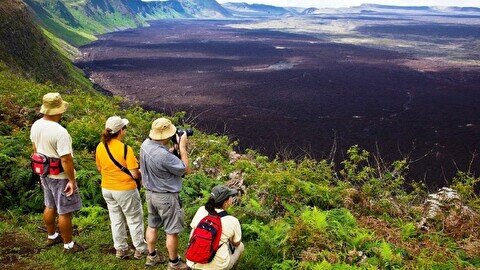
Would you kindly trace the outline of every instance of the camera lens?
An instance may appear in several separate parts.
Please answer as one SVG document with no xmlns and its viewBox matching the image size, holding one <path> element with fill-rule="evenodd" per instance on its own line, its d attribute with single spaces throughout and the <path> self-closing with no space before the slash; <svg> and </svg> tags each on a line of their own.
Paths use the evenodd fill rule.
<svg viewBox="0 0 480 270">
<path fill-rule="evenodd" d="M 192 129 L 187 129 L 183 130 L 185 129 L 178 127 L 177 128 L 176 134 L 171 137 L 171 139 L 174 144 L 178 144 L 179 142 L 177 140 L 176 136 L 177 134 L 180 138 L 185 132 L 187 135 L 188 136 L 192 136 L 194 132 L 193 131 Z"/>
</svg>

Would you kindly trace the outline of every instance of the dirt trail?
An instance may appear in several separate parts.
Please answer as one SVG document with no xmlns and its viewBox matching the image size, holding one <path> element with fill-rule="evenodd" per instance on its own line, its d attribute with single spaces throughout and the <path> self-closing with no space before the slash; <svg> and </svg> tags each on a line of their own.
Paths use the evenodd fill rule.
<svg viewBox="0 0 480 270">
<path fill-rule="evenodd" d="M 39 248 L 35 242 L 24 235 L 20 233 L 16 232 L 9 231 L 4 233 L 0 237 L 0 264 L 2 267 L 2 269 L 48 269 L 53 269 L 53 267 L 46 265 L 39 265 L 33 261 L 33 256 L 41 252 L 41 248 Z"/>
</svg>

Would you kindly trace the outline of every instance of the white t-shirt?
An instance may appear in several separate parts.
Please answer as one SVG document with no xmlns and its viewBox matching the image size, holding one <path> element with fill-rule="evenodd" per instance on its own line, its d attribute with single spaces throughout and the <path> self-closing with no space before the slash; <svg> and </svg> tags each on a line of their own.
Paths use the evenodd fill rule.
<svg viewBox="0 0 480 270">
<path fill-rule="evenodd" d="M 71 153 L 73 157 L 72 139 L 67 130 L 58 123 L 53 121 L 46 120 L 42 118 L 34 122 L 31 128 L 30 138 L 33 144 L 35 145 L 37 152 L 45 155 L 48 157 L 58 158 Z M 63 172 L 57 175 L 49 175 L 48 177 L 56 179 L 68 179 L 67 175 Z"/>
<path fill-rule="evenodd" d="M 190 267 L 194 266 L 195 269 L 221 269 L 225 268 L 229 265 L 230 259 L 229 245 L 228 244 L 229 239 L 234 243 L 240 242 L 242 237 L 241 228 L 240 224 L 237 218 L 229 215 L 221 218 L 222 226 L 222 233 L 219 245 L 221 245 L 217 251 L 214 258 L 211 263 L 205 264 L 197 264 L 187 260 L 187 264 Z M 208 215 L 208 212 L 203 205 L 197 211 L 190 224 L 191 230 L 190 237 L 198 224 L 201 220 Z M 218 212 L 224 211 L 221 209 L 214 209 Z"/>
</svg>

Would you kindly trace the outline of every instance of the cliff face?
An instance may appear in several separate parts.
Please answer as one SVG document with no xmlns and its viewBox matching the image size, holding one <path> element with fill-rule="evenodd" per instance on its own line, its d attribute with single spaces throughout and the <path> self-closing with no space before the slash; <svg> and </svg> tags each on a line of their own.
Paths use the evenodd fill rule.
<svg viewBox="0 0 480 270">
<path fill-rule="evenodd" d="M 18 0 L 0 1 L 0 61 L 5 63 L 8 67 L 24 74 L 25 76 L 34 78 L 39 81 L 43 82 L 50 81 L 62 84 L 66 84 L 71 78 L 68 60 L 64 57 L 54 48 L 38 26 L 33 22 L 33 18 L 26 5 L 22 2 Z"/>
<path fill-rule="evenodd" d="M 23 0 L 32 9 L 42 26 L 45 29 L 71 44 L 75 46 L 80 46 L 88 43 L 96 38 L 92 35 L 102 34 L 107 32 L 129 28 L 133 28 L 148 25 L 147 20 L 166 18 L 222 17 L 230 16 L 230 13 L 214 0 L 183 0 L 144 2 L 140 0 L 87 0 L 83 1 L 69 0 Z"/>
<path fill-rule="evenodd" d="M 232 14 L 236 16 L 260 16 L 264 17 L 273 16 L 292 15 L 297 13 L 292 10 L 287 10 L 286 8 L 273 6 L 270 5 L 258 4 L 236 3 L 230 2 L 232 3 L 225 3 L 223 6 Z"/>
<path fill-rule="evenodd" d="M 224 8 L 214 0 L 177 0 L 182 5 L 185 10 L 187 14 L 191 15 L 193 17 L 215 17 L 220 18 L 232 16 L 230 12 Z"/>
</svg>

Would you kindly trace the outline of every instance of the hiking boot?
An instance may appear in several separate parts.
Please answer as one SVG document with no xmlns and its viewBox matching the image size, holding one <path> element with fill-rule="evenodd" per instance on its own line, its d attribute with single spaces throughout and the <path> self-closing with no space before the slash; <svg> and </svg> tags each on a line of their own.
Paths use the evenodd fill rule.
<svg viewBox="0 0 480 270">
<path fill-rule="evenodd" d="M 186 270 L 190 269 L 186 263 L 181 260 L 180 261 L 180 256 L 179 259 L 178 263 L 174 264 L 170 262 L 169 261 L 167 270 Z"/>
<path fill-rule="evenodd" d="M 60 234 L 59 234 L 56 238 L 52 239 L 47 238 L 47 243 L 46 241 L 45 247 L 50 247 L 57 244 L 63 243 L 63 240 Z"/>
<path fill-rule="evenodd" d="M 72 248 L 68 249 L 64 248 L 64 253 L 71 254 L 78 252 L 80 252 L 86 250 L 86 247 L 82 246 L 75 242 L 74 241 L 74 246 Z"/>
<path fill-rule="evenodd" d="M 147 256 L 148 254 L 148 250 L 141 251 L 137 250 L 135 250 L 134 254 L 134 258 L 138 260 L 139 260 Z"/>
<path fill-rule="evenodd" d="M 155 256 L 147 255 L 146 260 L 145 266 L 153 266 L 159 263 L 164 263 L 165 261 L 165 260 L 164 256 L 157 251 L 157 254 Z"/>
<path fill-rule="evenodd" d="M 132 249 L 128 249 L 128 248 L 123 250 L 119 249 L 121 250 L 116 250 L 116 258 L 121 259 L 126 259 L 132 256 L 133 254 L 134 256 L 134 251 Z"/>
</svg>

